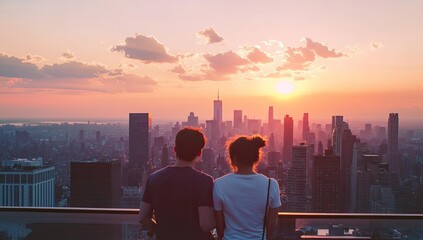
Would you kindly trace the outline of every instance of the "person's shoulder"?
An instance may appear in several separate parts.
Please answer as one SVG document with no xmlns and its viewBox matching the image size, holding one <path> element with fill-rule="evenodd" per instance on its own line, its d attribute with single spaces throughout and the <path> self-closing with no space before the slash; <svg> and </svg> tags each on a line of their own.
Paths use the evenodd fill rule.
<svg viewBox="0 0 423 240">
<path fill-rule="evenodd" d="M 214 180 L 216 185 L 216 183 L 221 183 L 229 180 L 234 176 L 232 175 L 234 174 L 230 173 L 228 174 L 227 174 L 218 178 L 217 178 Z"/>
<path fill-rule="evenodd" d="M 166 167 L 162 168 L 153 172 L 154 173 L 150 174 L 149 179 L 154 179 L 166 174 L 169 172 L 169 167 Z"/>
<path fill-rule="evenodd" d="M 195 177 L 196 178 L 211 181 L 209 180 L 213 181 L 213 177 L 206 173 L 199 171 L 196 169 L 192 168 L 193 172 L 193 174 Z"/>
</svg>

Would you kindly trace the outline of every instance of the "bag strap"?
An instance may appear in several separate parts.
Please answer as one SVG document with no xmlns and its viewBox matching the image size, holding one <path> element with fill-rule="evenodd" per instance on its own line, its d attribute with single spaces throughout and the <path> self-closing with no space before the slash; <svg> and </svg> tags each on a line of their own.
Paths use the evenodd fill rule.
<svg viewBox="0 0 423 240">
<path fill-rule="evenodd" d="M 262 240 L 264 240 L 266 225 L 267 225 L 268 213 L 269 198 L 270 186 L 270 182 L 271 182 L 270 178 L 268 178 L 268 182 L 267 195 L 266 205 L 265 210 L 263 222 L 263 223 Z"/>
</svg>

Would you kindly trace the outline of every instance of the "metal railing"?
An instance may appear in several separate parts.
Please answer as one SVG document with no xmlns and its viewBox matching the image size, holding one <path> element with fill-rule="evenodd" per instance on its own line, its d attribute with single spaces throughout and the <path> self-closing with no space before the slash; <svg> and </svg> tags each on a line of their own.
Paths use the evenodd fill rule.
<svg viewBox="0 0 423 240">
<path fill-rule="evenodd" d="M 94 208 L 51 208 L 29 207 L 0 207 L 0 239 L 102 239 L 139 239 L 138 209 Z M 395 214 L 361 213 L 314 213 L 278 212 L 279 222 L 278 239 L 292 239 L 305 238 L 324 239 L 328 238 L 337 239 L 342 237 L 329 234 L 331 229 L 336 232 L 334 227 L 353 230 L 355 235 L 347 234 L 350 238 L 343 235 L 342 239 L 423 239 L 423 214 Z M 326 231 L 325 236 L 318 238 L 316 230 Z M 398 232 L 402 235 L 399 237 L 394 236 Z M 380 238 L 381 234 L 386 238 Z M 389 233 L 393 236 L 388 238 Z"/>
</svg>

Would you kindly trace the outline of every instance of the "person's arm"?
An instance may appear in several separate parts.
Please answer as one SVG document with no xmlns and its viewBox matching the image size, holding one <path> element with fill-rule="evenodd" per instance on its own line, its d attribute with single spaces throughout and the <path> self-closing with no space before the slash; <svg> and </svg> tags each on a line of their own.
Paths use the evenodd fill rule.
<svg viewBox="0 0 423 240">
<path fill-rule="evenodd" d="M 216 225 L 216 224 L 213 207 L 213 180 L 210 176 L 204 183 L 204 184 L 199 195 L 198 207 L 199 219 L 199 224 L 202 231 L 207 232 L 213 229 Z"/>
<path fill-rule="evenodd" d="M 139 217 L 139 221 L 141 225 L 142 229 L 155 233 L 154 232 L 155 223 L 154 220 L 152 219 L 152 215 L 153 213 L 151 204 L 146 202 L 141 201 L 140 208 Z"/>
<path fill-rule="evenodd" d="M 217 232 L 218 236 L 218 240 L 222 240 L 224 235 L 225 224 L 223 211 L 215 211 L 216 221 L 217 224 L 216 227 Z"/>
<path fill-rule="evenodd" d="M 274 236 L 277 224 L 278 214 L 278 208 L 269 208 L 268 214 L 267 225 L 266 239 L 269 240 L 275 239 L 274 238 Z"/>
<path fill-rule="evenodd" d="M 212 230 L 214 227 L 215 229 L 216 224 L 213 207 L 207 206 L 200 206 L 199 208 L 198 206 L 199 218 L 199 223 L 202 230 L 202 231 L 206 232 Z"/>
</svg>

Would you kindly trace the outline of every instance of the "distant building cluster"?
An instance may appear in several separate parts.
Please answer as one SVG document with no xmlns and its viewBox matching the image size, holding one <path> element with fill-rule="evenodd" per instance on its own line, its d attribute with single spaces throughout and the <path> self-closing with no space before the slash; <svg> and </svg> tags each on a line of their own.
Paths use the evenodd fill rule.
<svg viewBox="0 0 423 240">
<path fill-rule="evenodd" d="M 423 176 L 423 128 L 400 128 L 399 113 L 389 113 L 386 124 L 363 123 L 363 129 L 353 129 L 343 116 L 338 115 L 332 116 L 331 121 L 316 123 L 309 113 L 304 113 L 301 119 L 296 121 L 288 113 L 278 120 L 273 107 L 269 106 L 267 120 L 250 118 L 240 109 L 233 110 L 233 116 L 223 116 L 223 101 L 219 97 L 213 101 L 213 118 L 204 120 L 190 111 L 185 121 L 155 125 L 150 113 L 129 113 L 128 124 L 92 123 L 65 123 L 4 125 L 0 126 L 0 206 L 33 206 L 114 207 L 137 208 L 149 175 L 159 169 L 173 164 L 176 158 L 173 148 L 175 136 L 180 129 L 190 126 L 202 129 L 207 138 L 206 146 L 195 168 L 216 178 L 231 172 L 227 162 L 226 141 L 232 137 L 241 134 L 261 134 L 267 138 L 267 144 L 263 152 L 263 158 L 258 167 L 259 172 L 277 180 L 281 188 L 282 211 L 299 212 L 423 213 Z"/>
</svg>

